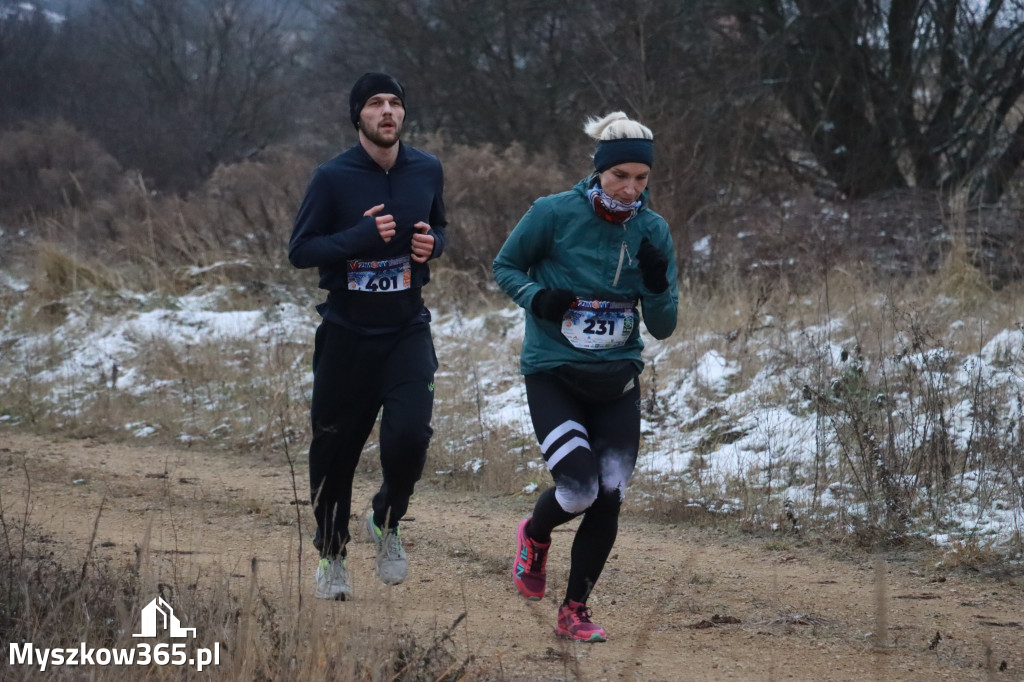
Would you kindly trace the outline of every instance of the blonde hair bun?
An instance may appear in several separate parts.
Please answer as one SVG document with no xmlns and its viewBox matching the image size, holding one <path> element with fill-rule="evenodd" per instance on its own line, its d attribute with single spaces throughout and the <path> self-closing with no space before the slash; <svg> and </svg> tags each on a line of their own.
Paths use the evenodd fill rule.
<svg viewBox="0 0 1024 682">
<path fill-rule="evenodd" d="M 584 130 L 587 135 L 596 140 L 601 141 L 620 139 L 644 139 L 653 140 L 653 133 L 648 127 L 636 121 L 632 120 L 622 111 L 617 111 L 608 114 L 601 118 L 592 117 L 585 122 Z"/>
</svg>

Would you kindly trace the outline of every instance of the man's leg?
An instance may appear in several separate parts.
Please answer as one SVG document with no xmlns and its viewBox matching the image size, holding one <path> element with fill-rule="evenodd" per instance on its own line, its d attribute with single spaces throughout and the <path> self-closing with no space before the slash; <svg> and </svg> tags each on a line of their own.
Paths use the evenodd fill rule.
<svg viewBox="0 0 1024 682">
<path fill-rule="evenodd" d="M 354 472 L 362 450 L 375 422 L 379 406 L 374 382 L 363 371 L 374 364 L 373 358 L 367 357 L 362 337 L 338 325 L 323 321 L 317 331 L 313 362 L 314 379 L 311 414 L 313 436 L 309 452 L 311 499 L 321 541 L 320 553 L 322 557 L 346 556 L 345 547 L 350 537 L 348 529 Z"/>
<path fill-rule="evenodd" d="M 373 510 L 366 522 L 367 530 L 377 549 L 375 568 L 378 578 L 387 585 L 399 584 L 406 579 L 408 564 L 398 525 L 407 510 L 413 490 L 423 471 L 432 430 L 430 426 L 433 400 L 433 378 L 437 365 L 429 329 L 425 326 L 400 332 L 382 365 L 385 389 L 380 431 L 380 456 L 383 474 L 382 485 L 372 501 Z"/>
<path fill-rule="evenodd" d="M 431 422 L 434 391 L 433 384 L 437 363 L 429 327 L 424 325 L 401 333 L 401 337 L 390 351 L 384 371 L 385 387 L 380 432 L 380 456 L 383 473 L 382 485 L 372 502 L 375 524 L 379 527 L 395 528 L 406 512 L 416 483 L 422 474 L 432 433 Z"/>
</svg>

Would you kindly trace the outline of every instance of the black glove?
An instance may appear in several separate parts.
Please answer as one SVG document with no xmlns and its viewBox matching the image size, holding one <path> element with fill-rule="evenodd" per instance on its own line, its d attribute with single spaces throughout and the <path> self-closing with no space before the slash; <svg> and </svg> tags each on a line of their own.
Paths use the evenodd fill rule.
<svg viewBox="0 0 1024 682">
<path fill-rule="evenodd" d="M 642 240 L 636 256 L 642 274 L 644 286 L 653 293 L 660 294 L 668 289 L 667 271 L 669 262 L 667 257 L 645 237 Z"/>
<path fill-rule="evenodd" d="M 534 297 L 531 303 L 531 310 L 535 316 L 553 322 L 561 322 L 566 312 L 576 297 L 571 291 L 564 289 L 541 289 Z"/>
</svg>

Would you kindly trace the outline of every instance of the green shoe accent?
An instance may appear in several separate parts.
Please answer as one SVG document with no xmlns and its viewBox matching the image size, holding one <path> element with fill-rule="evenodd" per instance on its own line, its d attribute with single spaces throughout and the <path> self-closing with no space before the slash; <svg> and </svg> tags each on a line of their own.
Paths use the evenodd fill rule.
<svg viewBox="0 0 1024 682">
<path fill-rule="evenodd" d="M 408 564 L 405 550 L 401 540 L 401 532 L 399 528 L 390 529 L 386 532 L 374 523 L 372 511 L 366 519 L 366 526 L 367 532 L 376 549 L 375 571 L 379 579 L 387 585 L 397 585 L 404 581 L 407 575 Z"/>
<path fill-rule="evenodd" d="M 352 597 L 352 589 L 348 581 L 347 569 L 343 558 L 330 558 L 324 557 L 319 560 L 315 576 L 315 588 L 314 597 L 324 599 L 331 599 L 343 601 Z"/>
</svg>

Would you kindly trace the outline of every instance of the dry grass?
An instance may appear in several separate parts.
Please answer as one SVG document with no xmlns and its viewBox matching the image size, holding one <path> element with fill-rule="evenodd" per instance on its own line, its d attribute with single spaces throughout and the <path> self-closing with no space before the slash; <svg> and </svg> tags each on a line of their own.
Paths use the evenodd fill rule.
<svg viewBox="0 0 1024 682">
<path fill-rule="evenodd" d="M 124 565 L 89 558 L 64 554 L 55 558 L 46 546 L 26 538 L 35 537 L 30 526 L 0 515 L 5 530 L 0 562 L 4 569 L 0 585 L 0 628 L 6 642 L 31 643 L 36 649 L 65 648 L 83 641 L 91 649 L 135 649 L 139 643 L 131 634 L 140 631 L 139 613 L 158 594 L 180 614 L 187 614 L 185 625 L 201 633 L 198 646 L 218 650 L 218 664 L 199 673 L 187 664 L 139 667 L 148 680 L 211 679 L 352 681 L 374 679 L 419 680 L 458 679 L 466 667 L 451 654 L 450 637 L 459 622 L 438 630 L 431 641 L 418 641 L 399 629 L 382 627 L 374 606 L 314 614 L 311 604 L 300 601 L 287 574 L 296 568 L 289 565 L 281 578 L 252 560 L 243 576 L 217 566 L 197 573 L 182 555 L 154 554 L 146 541 L 136 548 L 136 560 Z M 74 667 L 54 665 L 41 672 L 37 665 L 27 665 L 25 679 L 76 679 Z M 90 680 L 125 680 L 124 665 L 90 666 Z M 155 652 L 159 642 L 148 642 Z"/>
<path fill-rule="evenodd" d="M 1015 292 L 1003 289 L 967 309 L 954 299 L 937 303 L 928 280 L 889 285 L 882 291 L 845 270 L 828 281 L 797 292 L 783 282 L 744 298 L 738 287 L 720 292 L 684 292 L 679 339 L 649 345 L 642 404 L 648 425 L 641 452 L 673 452 L 691 463 L 677 474 L 639 473 L 627 508 L 661 517 L 718 523 L 731 518 L 748 528 L 793 527 L 783 490 L 812 482 L 851 509 L 867 500 L 871 508 L 856 523 L 880 524 L 895 532 L 906 532 L 904 520 L 920 517 L 941 520 L 958 472 L 980 463 L 1001 482 L 1011 476 L 1017 461 L 1014 433 L 976 417 L 973 455 L 955 442 L 939 417 L 961 398 L 930 378 L 957 370 L 956 357 L 977 352 L 996 329 L 1012 328 L 1017 310 Z M 304 337 L 297 337 L 267 309 L 263 334 L 252 338 L 221 337 L 212 329 L 184 342 L 141 330 L 134 332 L 139 354 L 128 361 L 94 358 L 69 371 L 67 360 L 79 352 L 75 340 L 57 332 L 73 313 L 90 312 L 97 327 L 117 295 L 98 308 L 91 307 L 106 294 L 96 288 L 69 293 L 14 325 L 36 340 L 4 344 L 0 351 L 11 368 L 2 411 L 29 429 L 126 440 L 144 436 L 147 442 L 191 444 L 300 460 L 307 440 L 309 368 L 314 317 Z M 549 477 L 540 462 L 518 377 L 519 316 L 485 287 L 466 288 L 464 274 L 440 268 L 430 302 L 443 335 L 437 339 L 440 362 L 428 476 L 458 488 L 512 495 L 547 486 Z M 796 415 L 812 410 L 820 414 L 819 437 L 837 444 L 841 458 L 828 462 L 823 450 L 809 466 L 806 453 L 789 452 L 772 414 L 781 407 Z M 738 477 L 726 480 L 712 465 L 715 452 L 752 434 L 747 415 L 760 413 L 761 452 Z M 887 448 L 888 475 L 874 469 L 875 451 L 865 448 L 864 432 L 885 444 L 890 433 L 924 429 L 931 435 Z M 723 387 L 694 381 L 697 363 L 712 352 L 735 370 Z M 836 529 L 825 509 L 812 506 L 796 511 L 804 528 Z M 971 398 L 978 407 L 1003 405 L 1009 397 L 981 382 Z M 519 406 L 519 419 L 505 424 L 493 411 L 494 397 L 508 393 L 505 404 Z M 891 412 L 879 395 L 905 395 L 914 399 L 910 408 Z M 236 294 L 227 291 L 218 307 L 230 309 Z M 371 449 L 362 466 L 377 467 Z M 935 495 L 920 497 L 918 484 Z M 747 395 L 745 406 L 729 397 Z M 1015 355 L 1001 361 L 1012 366 Z"/>
<path fill-rule="evenodd" d="M 1005 561 L 1005 553 L 993 547 L 992 542 L 987 542 L 978 538 L 968 538 L 964 540 L 953 542 L 944 553 L 940 565 L 946 569 L 966 569 L 979 572 L 1003 565 Z"/>
</svg>

